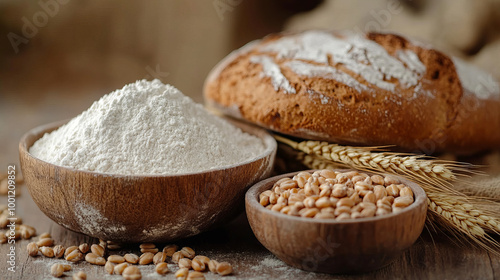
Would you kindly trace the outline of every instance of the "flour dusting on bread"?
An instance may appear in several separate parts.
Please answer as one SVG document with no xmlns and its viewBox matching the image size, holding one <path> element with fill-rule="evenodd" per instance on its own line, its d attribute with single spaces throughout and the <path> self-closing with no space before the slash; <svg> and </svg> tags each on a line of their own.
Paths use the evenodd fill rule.
<svg viewBox="0 0 500 280">
<path fill-rule="evenodd" d="M 418 86 L 426 68 L 417 55 L 410 50 L 399 51 L 396 57 L 392 56 L 380 45 L 373 41 L 366 38 L 362 35 L 349 32 L 344 32 L 337 35 L 324 31 L 309 31 L 303 33 L 274 40 L 257 47 L 257 51 L 263 53 L 272 53 L 277 60 L 288 60 L 284 65 L 299 75 L 310 76 L 315 75 L 334 80 L 361 91 L 367 88 L 360 82 L 364 82 L 376 87 L 390 91 L 394 91 L 398 85 L 403 88 L 409 88 Z M 270 54 L 264 61 L 261 56 L 254 56 L 249 60 L 253 63 L 262 63 L 264 75 L 271 77 L 274 88 L 282 88 L 287 92 L 295 92 L 288 87 L 290 83 L 286 79 L 282 72 L 278 72 L 279 68 L 278 64 L 274 62 Z M 339 69 L 338 65 L 342 65 L 347 71 Z M 271 62 L 273 66 L 273 71 L 269 71 Z"/>
<path fill-rule="evenodd" d="M 335 80 L 359 91 L 364 90 L 368 92 L 369 88 L 348 74 L 337 69 L 326 65 L 316 65 L 301 61 L 297 60 L 289 61 L 283 64 L 297 74 L 302 76 L 311 77 L 323 77 L 323 78 Z"/>
<path fill-rule="evenodd" d="M 271 57 L 263 55 L 257 56 L 252 56 L 249 61 L 255 64 L 261 64 L 263 69 L 261 75 L 263 77 L 270 77 L 274 88 L 277 92 L 281 89 L 286 93 L 296 93 L 295 87 L 292 87 L 287 79 L 282 73 L 279 66 L 275 63 Z"/>
</svg>

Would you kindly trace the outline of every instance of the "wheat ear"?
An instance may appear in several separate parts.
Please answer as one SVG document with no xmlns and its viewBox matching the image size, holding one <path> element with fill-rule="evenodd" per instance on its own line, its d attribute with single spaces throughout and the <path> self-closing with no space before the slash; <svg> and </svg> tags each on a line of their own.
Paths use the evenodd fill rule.
<svg viewBox="0 0 500 280">
<path fill-rule="evenodd" d="M 371 151 L 378 147 L 360 147 L 342 146 L 325 142 L 315 141 L 303 141 L 299 143 L 280 136 L 274 136 L 278 141 L 288 145 L 307 154 L 312 154 L 328 160 L 345 164 L 358 169 L 376 171 L 401 175 L 413 180 L 417 178 L 421 181 L 427 182 L 432 186 L 446 187 L 451 188 L 451 181 L 457 178 L 453 170 L 462 171 L 465 169 L 458 163 L 436 160 L 425 159 L 425 156 L 413 155 L 407 155 L 401 156 L 396 153 L 382 152 L 375 153 Z"/>
<path fill-rule="evenodd" d="M 479 210 L 465 198 L 452 195 L 428 193 L 428 222 L 438 224 L 449 232 L 457 236 L 466 236 L 476 244 L 485 249 L 499 256 L 498 250 L 500 247 L 500 243 L 491 237 L 486 231 L 497 234 L 500 232 L 500 225 L 499 221 L 488 213 Z"/>
</svg>

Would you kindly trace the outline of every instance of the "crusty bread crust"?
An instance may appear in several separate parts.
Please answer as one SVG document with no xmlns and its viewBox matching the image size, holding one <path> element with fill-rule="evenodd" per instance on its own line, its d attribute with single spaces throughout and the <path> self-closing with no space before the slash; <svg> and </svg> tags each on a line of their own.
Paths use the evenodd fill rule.
<svg viewBox="0 0 500 280">
<path fill-rule="evenodd" d="M 483 99 L 464 89 L 452 58 L 440 52 L 414 43 L 398 35 L 373 33 L 362 35 L 321 31 L 312 31 L 303 33 L 274 34 L 232 53 L 216 66 L 205 82 L 204 95 L 206 104 L 232 116 L 243 119 L 281 133 L 306 139 L 323 140 L 340 144 L 363 145 L 394 145 L 405 151 L 422 151 L 429 154 L 440 151 L 467 153 L 500 147 L 500 94 L 493 94 Z M 310 53 L 301 51 L 295 44 L 305 33 L 314 42 L 315 37 L 325 37 L 324 43 L 333 45 L 331 52 L 323 54 L 329 59 L 323 63 L 314 45 L 306 45 L 313 49 Z M 372 69 L 356 71 L 365 64 L 375 66 L 383 75 L 383 79 L 374 77 L 377 72 Z M 339 56 L 345 50 L 335 44 L 343 40 L 351 41 L 351 50 Z M 367 61 L 358 58 L 366 54 Z M 404 68 L 396 68 L 401 62 Z M 491 128 L 486 122 L 493 123 Z M 390 60 L 394 64 L 385 64 Z M 283 40 L 292 38 L 290 42 Z"/>
</svg>

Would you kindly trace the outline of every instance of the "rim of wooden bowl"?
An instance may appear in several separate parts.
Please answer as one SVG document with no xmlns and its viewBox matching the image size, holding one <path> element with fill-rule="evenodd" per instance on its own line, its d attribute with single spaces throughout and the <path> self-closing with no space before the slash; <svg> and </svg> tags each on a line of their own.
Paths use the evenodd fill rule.
<svg viewBox="0 0 500 280">
<path fill-rule="evenodd" d="M 52 132 L 70 121 L 70 119 L 65 119 L 67 120 L 58 121 L 38 126 L 30 130 L 23 135 L 19 143 L 19 152 L 25 154 L 34 160 L 43 162 L 69 171 L 85 173 L 90 175 L 109 176 L 120 178 L 122 177 L 133 178 L 150 178 L 154 177 L 158 178 L 173 177 L 179 177 L 206 173 L 225 170 L 249 164 L 267 157 L 277 152 L 277 143 L 273 136 L 266 130 L 257 126 L 231 119 L 225 119 L 235 126 L 239 128 L 244 132 L 257 137 L 262 140 L 265 147 L 264 151 L 256 157 L 234 164 L 212 169 L 202 171 L 172 174 L 126 174 L 108 173 L 84 170 L 74 168 L 55 164 L 41 159 L 31 154 L 29 151 L 32 145 L 46 134 Z M 28 142 L 31 142 L 31 137 L 35 138 L 28 148 Z M 251 132 L 258 132 L 255 134 Z"/>
<path fill-rule="evenodd" d="M 411 205 L 396 213 L 390 212 L 392 213 L 379 216 L 354 219 L 349 219 L 338 221 L 334 219 L 317 219 L 305 217 L 301 217 L 293 216 L 270 210 L 261 205 L 258 199 L 258 197 L 263 191 L 270 190 L 276 181 L 287 176 L 291 178 L 295 175 L 301 172 L 313 172 L 320 169 L 313 169 L 311 170 L 305 170 L 274 176 L 259 182 L 252 186 L 247 192 L 245 196 L 246 206 L 263 212 L 268 215 L 272 215 L 279 218 L 293 220 L 291 221 L 327 224 L 342 224 L 363 223 L 374 222 L 386 219 L 389 219 L 397 215 L 412 211 L 419 207 L 422 204 L 426 203 L 427 197 L 425 192 L 418 184 L 400 176 L 389 174 L 382 174 L 385 176 L 391 176 L 397 178 L 404 184 L 410 187 L 414 193 L 415 199 Z M 333 169 L 333 171 L 342 172 L 356 171 L 365 173 L 371 175 L 376 175 L 373 172 L 363 171 L 352 169 Z"/>
</svg>

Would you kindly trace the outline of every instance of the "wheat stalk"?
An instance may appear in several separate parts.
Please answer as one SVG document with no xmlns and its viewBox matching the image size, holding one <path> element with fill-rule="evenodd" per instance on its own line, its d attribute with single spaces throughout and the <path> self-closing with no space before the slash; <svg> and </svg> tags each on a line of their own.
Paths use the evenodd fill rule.
<svg viewBox="0 0 500 280">
<path fill-rule="evenodd" d="M 378 147 L 360 147 L 342 146 L 325 142 L 315 141 L 305 141 L 298 143 L 289 139 L 279 136 L 274 136 L 277 140 L 305 153 L 318 156 L 327 160 L 342 163 L 358 169 L 376 171 L 401 175 L 408 178 L 415 180 L 416 178 L 420 181 L 427 182 L 431 186 L 438 186 L 442 188 L 451 188 L 451 181 L 457 179 L 457 175 L 452 171 L 463 171 L 464 169 L 462 165 L 458 163 L 438 160 L 428 160 L 425 156 L 415 155 L 409 155 L 386 152 L 381 152 L 375 153 L 371 151 Z"/>
<path fill-rule="evenodd" d="M 495 203 L 491 201 L 467 196 L 451 188 L 453 182 L 457 180 L 457 172 L 462 172 L 466 169 L 459 163 L 430 159 L 424 156 L 392 153 L 388 152 L 372 152 L 372 150 L 380 150 L 376 147 L 358 147 L 342 146 L 325 142 L 313 141 L 305 141 L 298 143 L 292 140 L 279 136 L 275 136 L 277 140 L 309 155 L 312 158 L 303 157 L 303 163 L 308 167 L 317 169 L 322 166 L 329 166 L 328 162 L 339 163 L 356 169 L 367 170 L 377 173 L 388 173 L 400 175 L 418 183 L 425 190 L 428 197 L 428 222 L 434 221 L 452 233 L 465 235 L 481 247 L 497 254 L 500 244 L 489 235 L 486 231 L 498 234 L 500 230 L 500 218 L 498 213 L 479 209 L 487 209 Z"/>
<path fill-rule="evenodd" d="M 438 224 L 449 232 L 457 236 L 466 236 L 483 248 L 495 254 L 499 255 L 498 248 L 500 248 L 500 243 L 491 237 L 486 231 L 497 234 L 500 232 L 500 225 L 499 220 L 488 214 L 478 209 L 464 198 L 451 195 L 430 193 L 427 193 L 428 199 L 428 222 Z"/>
<path fill-rule="evenodd" d="M 500 223 L 494 218 L 483 211 L 479 210 L 465 198 L 461 197 L 451 196 L 445 194 L 427 193 L 429 210 L 433 211 L 451 221 L 455 224 L 466 230 L 468 230 L 475 235 L 480 236 L 484 235 L 485 233 L 483 229 L 496 233 L 500 232 Z"/>
</svg>

